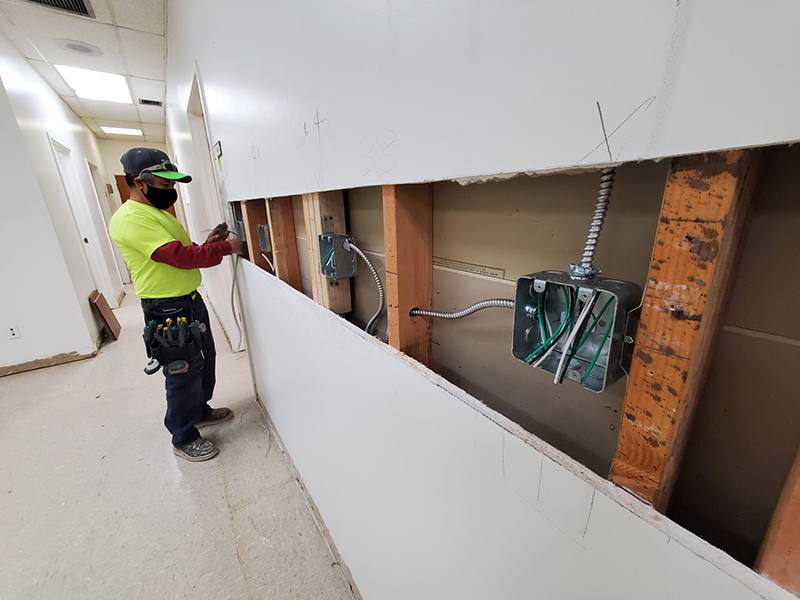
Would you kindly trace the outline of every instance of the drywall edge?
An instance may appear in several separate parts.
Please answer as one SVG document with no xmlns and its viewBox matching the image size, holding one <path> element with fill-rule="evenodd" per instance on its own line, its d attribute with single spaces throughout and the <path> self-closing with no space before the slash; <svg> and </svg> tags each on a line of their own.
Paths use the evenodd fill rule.
<svg viewBox="0 0 800 600">
<path fill-rule="evenodd" d="M 758 574 L 667 518 L 620 488 L 590 471 L 555 448 L 532 435 L 513 422 L 484 405 L 479 401 L 409 357 L 368 335 L 352 324 L 331 313 L 294 289 L 250 263 L 243 260 L 242 271 L 242 303 L 249 322 L 251 307 L 257 306 L 259 311 L 267 310 L 265 302 L 274 301 L 281 296 L 290 296 L 297 307 L 306 304 L 306 309 L 317 312 L 321 319 L 327 319 L 369 343 L 378 351 L 386 353 L 405 364 L 434 385 L 468 406 L 507 432 L 550 459 L 613 501 L 649 524 L 675 542 L 703 560 L 709 563 L 763 598 L 770 600 L 788 600 L 796 597 L 773 582 Z M 267 284 L 274 292 L 266 298 L 259 298 L 258 304 L 251 304 L 247 289 L 251 281 L 257 285 Z M 248 338 L 253 340 L 253 332 L 248 331 Z"/>
</svg>

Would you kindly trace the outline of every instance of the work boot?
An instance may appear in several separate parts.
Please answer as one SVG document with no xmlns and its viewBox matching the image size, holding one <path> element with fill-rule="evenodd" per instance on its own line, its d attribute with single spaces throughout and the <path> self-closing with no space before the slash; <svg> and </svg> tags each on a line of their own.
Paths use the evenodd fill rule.
<svg viewBox="0 0 800 600">
<path fill-rule="evenodd" d="M 219 451 L 217 447 L 211 442 L 201 437 L 193 441 L 184 443 L 173 444 L 173 450 L 174 454 L 188 461 L 195 462 L 199 462 L 211 459 L 217 455 Z"/>
<path fill-rule="evenodd" d="M 195 427 L 199 428 L 207 426 L 214 425 L 227 421 L 233 418 L 234 414 L 231 409 L 223 407 L 224 408 L 212 408 L 206 416 L 197 423 L 196 422 Z"/>
</svg>

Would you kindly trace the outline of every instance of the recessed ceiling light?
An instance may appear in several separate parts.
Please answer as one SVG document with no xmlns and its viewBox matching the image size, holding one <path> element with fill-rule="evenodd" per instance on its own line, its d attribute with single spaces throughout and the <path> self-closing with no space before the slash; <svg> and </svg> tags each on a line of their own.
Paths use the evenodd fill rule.
<svg viewBox="0 0 800 600">
<path fill-rule="evenodd" d="M 128 135 L 143 136 L 141 129 L 126 128 L 114 127 L 101 126 L 102 131 L 108 134 L 124 135 Z"/>
<path fill-rule="evenodd" d="M 54 65 L 69 86 L 79 98 L 98 100 L 121 103 L 132 104 L 132 98 L 125 77 L 120 75 L 61 65 Z"/>
<path fill-rule="evenodd" d="M 92 44 L 78 40 L 66 38 L 59 38 L 52 41 L 56 46 L 64 50 L 84 56 L 99 56 L 103 54 L 103 51 L 98 47 Z"/>
</svg>

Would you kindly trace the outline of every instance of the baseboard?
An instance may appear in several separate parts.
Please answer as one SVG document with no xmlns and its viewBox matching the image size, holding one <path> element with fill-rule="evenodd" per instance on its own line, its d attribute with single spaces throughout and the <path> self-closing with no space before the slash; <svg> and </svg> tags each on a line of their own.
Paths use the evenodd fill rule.
<svg viewBox="0 0 800 600">
<path fill-rule="evenodd" d="M 94 352 L 81 354 L 76 352 L 64 353 L 47 358 L 30 361 L 10 366 L 0 367 L 0 377 L 39 369 L 77 361 L 93 357 L 98 353 Z"/>
<path fill-rule="evenodd" d="M 290 472 L 298 487 L 327 546 L 334 557 L 336 565 L 340 570 L 351 591 L 353 600 L 363 600 L 350 571 L 344 562 L 318 509 L 307 490 L 299 473 L 263 403 L 257 395 L 255 402 L 259 407 L 266 421 L 269 433 L 277 444 L 287 463 Z"/>
</svg>

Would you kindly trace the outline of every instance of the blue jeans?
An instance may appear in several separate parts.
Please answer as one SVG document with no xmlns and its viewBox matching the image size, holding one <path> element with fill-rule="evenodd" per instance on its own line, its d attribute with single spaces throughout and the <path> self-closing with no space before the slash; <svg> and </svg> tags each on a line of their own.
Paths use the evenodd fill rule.
<svg viewBox="0 0 800 600">
<path fill-rule="evenodd" d="M 208 403 L 212 397 L 215 385 L 215 363 L 216 353 L 207 309 L 199 293 L 195 292 L 187 297 L 176 298 L 142 299 L 142 305 L 145 310 L 156 305 L 160 307 L 169 306 L 172 301 L 185 303 L 189 300 L 192 315 L 189 321 L 198 320 L 206 325 L 206 332 L 202 334 L 202 354 L 191 361 L 187 373 L 169 374 L 165 364 L 162 369 L 165 377 L 167 408 L 164 424 L 171 434 L 173 444 L 192 442 L 201 436 L 195 425 L 211 411 Z"/>
</svg>

